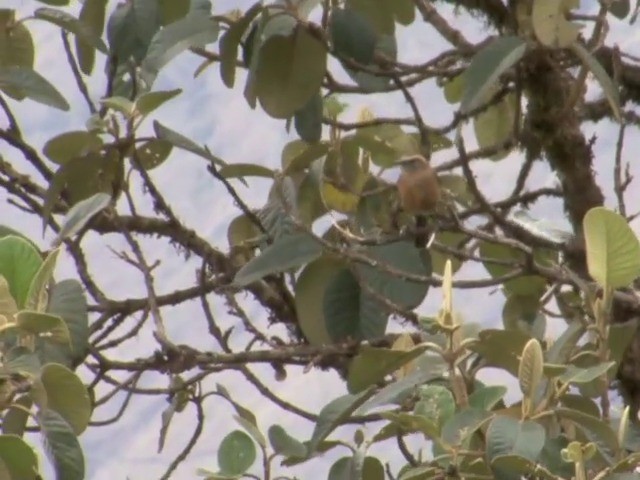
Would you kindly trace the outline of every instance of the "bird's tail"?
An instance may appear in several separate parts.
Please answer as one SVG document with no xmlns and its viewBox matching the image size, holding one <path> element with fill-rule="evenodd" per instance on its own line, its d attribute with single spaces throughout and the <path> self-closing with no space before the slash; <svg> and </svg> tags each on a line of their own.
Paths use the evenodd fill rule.
<svg viewBox="0 0 640 480">
<path fill-rule="evenodd" d="M 420 249 L 424 249 L 426 246 L 428 237 L 427 226 L 427 220 L 426 216 L 422 215 L 416 215 L 415 218 L 416 233 L 415 236 L 415 244 L 416 248 Z"/>
</svg>

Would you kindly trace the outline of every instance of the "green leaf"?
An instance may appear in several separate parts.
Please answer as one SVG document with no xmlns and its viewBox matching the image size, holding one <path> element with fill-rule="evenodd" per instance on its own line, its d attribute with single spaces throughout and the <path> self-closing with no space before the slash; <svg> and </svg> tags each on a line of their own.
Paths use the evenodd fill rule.
<svg viewBox="0 0 640 480">
<path fill-rule="evenodd" d="M 366 65 L 368 72 L 350 68 L 343 63 L 342 65 L 347 73 L 357 84 L 361 88 L 365 91 L 370 93 L 382 91 L 390 84 L 390 77 L 382 72 L 379 76 L 374 72 L 370 72 L 370 70 L 378 70 L 381 68 L 373 62 Z M 381 35 L 376 42 L 375 53 L 381 57 L 394 61 L 397 59 L 397 43 L 394 35 Z"/>
<path fill-rule="evenodd" d="M 46 392 L 47 404 L 47 408 L 54 410 L 62 416 L 71 427 L 76 435 L 80 435 L 87 427 L 91 416 L 92 410 L 91 403 L 87 389 L 77 375 L 62 365 L 53 363 L 43 366 L 40 376 L 41 380 Z"/>
<path fill-rule="evenodd" d="M 286 144 L 282 151 L 281 158 L 281 162 L 283 173 L 289 175 L 302 170 L 309 168 L 313 161 L 326 155 L 329 149 L 329 145 L 325 143 L 310 144 L 302 140 L 295 140 Z"/>
<path fill-rule="evenodd" d="M 333 341 L 340 341 L 347 338 L 362 339 L 370 339 L 382 336 L 386 330 L 388 315 L 370 295 L 366 295 L 361 289 L 357 279 L 348 268 L 344 269 L 333 276 L 325 291 L 323 303 L 323 308 L 327 331 Z"/>
<path fill-rule="evenodd" d="M 178 1 L 172 0 L 159 0 L 159 6 L 162 19 L 162 25 L 167 25 L 176 21 L 182 18 L 189 13 L 191 0 L 182 0 Z"/>
<path fill-rule="evenodd" d="M 344 422 L 365 401 L 371 393 L 370 389 L 355 395 L 344 395 L 333 400 L 322 408 L 319 414 L 308 448 L 310 453 L 315 452 L 321 442 L 327 438 L 329 434 Z"/>
<path fill-rule="evenodd" d="M 465 73 L 457 75 L 451 79 L 447 80 L 443 87 L 443 91 L 445 99 L 449 104 L 459 103 L 462 99 L 464 93 L 465 85 Z"/>
<path fill-rule="evenodd" d="M 234 286 L 243 287 L 261 279 L 268 275 L 284 272 L 310 262 L 317 258 L 322 252 L 321 245 L 310 235 L 304 232 L 285 235 L 262 251 L 260 255 L 253 259 L 239 270 L 236 274 L 233 282 Z"/>
<path fill-rule="evenodd" d="M 536 471 L 537 463 L 517 454 L 507 454 L 505 455 L 498 455 L 491 459 L 491 467 L 496 477 L 502 480 L 506 480 L 510 479 L 515 480 L 531 475 Z M 548 480 L 554 479 L 556 477 L 548 476 Z M 545 478 L 543 473 L 541 472 L 540 478 Z"/>
<path fill-rule="evenodd" d="M 76 436 L 71 428 L 61 415 L 53 410 L 47 409 L 41 409 L 36 416 L 41 432 L 47 453 L 53 465 L 56 474 L 56 478 L 68 480 L 84 480 L 85 476 L 85 463 L 81 446 Z"/>
<path fill-rule="evenodd" d="M 369 480 L 385 480 L 386 477 L 384 468 L 382 464 L 378 458 L 370 456 L 364 458 L 361 469 L 361 478 Z"/>
<path fill-rule="evenodd" d="M 395 19 L 399 23 L 406 26 L 412 24 L 415 19 L 415 6 L 413 0 L 396 0 L 390 5 L 394 10 Z"/>
<path fill-rule="evenodd" d="M 301 442 L 300 442 L 288 434 L 284 428 L 279 425 L 272 425 L 268 431 L 268 437 L 274 452 L 285 457 L 293 457 L 304 458 L 307 454 L 307 447 Z"/>
<path fill-rule="evenodd" d="M 500 36 L 492 41 L 475 55 L 465 73 L 465 87 L 460 109 L 461 113 L 467 113 L 478 107 L 486 100 L 486 95 L 494 86 L 500 76 L 519 62 L 526 50 L 526 43 L 523 38 L 511 36 Z"/>
<path fill-rule="evenodd" d="M 520 356 L 524 347 L 531 337 L 531 336 L 523 332 L 517 331 L 509 331 L 494 329 L 485 329 L 479 333 L 479 342 L 469 345 L 469 349 L 480 355 L 485 361 L 487 366 L 491 366 L 504 369 L 517 377 L 517 374 Z"/>
<path fill-rule="evenodd" d="M 2 432 L 5 434 L 13 434 L 22 437 L 26 429 L 27 422 L 30 417 L 28 412 L 31 408 L 33 403 L 30 395 L 26 394 L 19 397 L 13 401 L 11 405 L 3 412 L 2 425 Z M 1 457 L 3 449 L 0 448 L 0 455 Z"/>
<path fill-rule="evenodd" d="M 361 406 L 356 413 L 360 415 L 380 406 L 390 404 L 400 404 L 410 395 L 414 393 L 415 388 L 441 376 L 446 369 L 444 362 L 437 362 L 435 356 L 427 357 L 429 361 L 427 368 L 421 368 L 418 366 L 415 371 L 399 380 L 390 383 L 381 389 Z"/>
<path fill-rule="evenodd" d="M 559 399 L 562 406 L 596 418 L 600 416 L 600 409 L 593 400 L 580 394 L 564 394 Z"/>
<path fill-rule="evenodd" d="M 320 141 L 322 133 L 322 125 L 323 103 L 322 97 L 319 92 L 310 98 L 304 106 L 295 112 L 294 117 L 294 127 L 300 138 L 305 141 L 311 143 L 315 143 Z"/>
<path fill-rule="evenodd" d="M 312 96 L 316 95 L 319 89 L 326 70 L 327 54 L 324 44 L 303 26 L 298 25 L 291 36 L 274 35 L 268 38 L 260 48 L 258 64 L 255 71 L 256 93 L 264 110 L 271 116 L 275 118 L 288 118 L 308 103 Z"/>
<path fill-rule="evenodd" d="M 427 350 L 425 346 L 418 346 L 408 351 L 392 350 L 385 348 L 376 348 L 363 345 L 358 354 L 351 362 L 347 379 L 347 385 L 349 393 L 358 393 L 382 380 L 385 376 L 393 373 L 404 365 L 415 359 L 421 355 Z"/>
<path fill-rule="evenodd" d="M 219 170 L 219 174 L 224 178 L 228 179 L 232 178 L 255 177 L 274 178 L 274 172 L 267 167 L 258 164 L 244 163 L 234 163 L 232 164 L 228 164 Z"/>
<path fill-rule="evenodd" d="M 22 310 L 16 314 L 16 326 L 21 329 L 35 335 L 50 333 L 52 336 L 52 340 L 61 343 L 68 343 L 70 340 L 70 332 L 61 317 L 47 313 L 43 313 L 26 310 Z"/>
<path fill-rule="evenodd" d="M 216 40 L 219 32 L 219 25 L 206 16 L 191 14 L 169 25 L 168 25 L 156 33 L 153 37 L 141 66 L 143 76 L 151 87 L 160 70 L 176 56 L 191 47 L 201 47 Z"/>
<path fill-rule="evenodd" d="M 515 94 L 509 94 L 474 117 L 473 122 L 475 134 L 479 147 L 484 148 L 490 148 L 502 144 L 512 136 L 515 130 L 516 121 L 515 116 L 517 99 Z M 503 159 L 509 154 L 509 150 L 502 149 L 497 153 L 488 158 L 495 161 Z"/>
<path fill-rule="evenodd" d="M 94 33 L 94 30 L 78 19 L 64 11 L 45 7 L 37 9 L 33 14 L 36 18 L 50 22 L 73 34 L 84 42 L 90 45 L 106 55 L 108 51 L 106 46 L 99 36 Z"/>
<path fill-rule="evenodd" d="M 73 158 L 91 152 L 95 152 L 99 151 L 103 144 L 101 139 L 97 134 L 84 131 L 69 131 L 49 139 L 45 144 L 43 148 L 43 153 L 53 162 L 60 165 Z"/>
<path fill-rule="evenodd" d="M 579 411 L 563 408 L 557 408 L 555 411 L 560 417 L 571 421 L 584 433 L 588 440 L 594 442 L 598 448 L 599 452 L 606 458 L 612 459 L 615 452 L 617 452 L 619 447 L 616 434 L 609 425 L 604 422 L 599 418 L 588 415 Z"/>
<path fill-rule="evenodd" d="M 595 207 L 587 212 L 583 220 L 588 270 L 590 275 L 605 289 L 613 289 L 627 286 L 640 275 L 640 243 L 632 230 L 622 216 L 603 207 Z"/>
<path fill-rule="evenodd" d="M 546 327 L 546 316 L 539 311 L 540 307 L 540 300 L 538 295 L 523 295 L 513 294 L 508 296 L 503 308 L 502 317 L 505 329 L 512 330 L 521 330 L 540 340 L 544 339 Z"/>
<path fill-rule="evenodd" d="M 223 166 L 227 164 L 217 157 L 211 154 L 208 149 L 201 147 L 188 138 L 177 132 L 168 128 L 154 119 L 153 125 L 156 136 L 160 139 L 165 140 L 172 144 L 174 146 L 183 149 L 201 157 Z"/>
<path fill-rule="evenodd" d="M 341 102 L 339 97 L 335 94 L 330 94 L 323 98 L 323 115 L 333 119 L 337 119 L 348 107 L 348 104 Z"/>
<path fill-rule="evenodd" d="M 0 273 L 7 281 L 11 295 L 16 302 L 18 308 L 23 308 L 26 303 L 28 297 L 29 289 L 33 279 L 43 263 L 41 256 L 31 243 L 17 236 L 10 235 L 0 239 Z"/>
<path fill-rule="evenodd" d="M 135 157 L 140 164 L 140 166 L 146 170 L 150 170 L 162 164 L 168 158 L 172 151 L 173 145 L 168 141 L 160 139 L 150 139 L 137 147 L 134 153 Z"/>
<path fill-rule="evenodd" d="M 220 384 L 216 384 L 216 393 L 224 398 L 232 405 L 238 416 L 242 418 L 251 424 L 257 427 L 257 420 L 254 414 L 249 410 L 245 408 L 234 400 L 224 386 Z"/>
<path fill-rule="evenodd" d="M 543 365 L 544 361 L 542 348 L 538 339 L 532 338 L 527 343 L 523 349 L 521 356 L 518 372 L 518 376 L 520 388 L 526 400 L 532 400 L 542 380 L 543 374 Z"/>
<path fill-rule="evenodd" d="M 430 276 L 432 272 L 430 258 L 427 252 L 416 249 L 411 243 L 403 241 L 368 248 L 366 252 L 368 256 L 372 258 L 381 265 L 379 269 L 368 265 L 359 265 L 355 267 L 358 274 L 375 293 L 406 309 L 412 309 L 418 306 L 428 293 L 429 287 L 427 283 L 419 283 L 399 278 L 397 273 L 390 273 L 383 270 L 389 267 L 396 272 L 414 275 Z"/>
<path fill-rule="evenodd" d="M 141 116 L 145 116 L 152 112 L 171 99 L 182 93 L 182 89 L 176 89 L 168 91 L 158 91 L 145 93 L 137 98 L 132 110 Z"/>
<path fill-rule="evenodd" d="M 249 8 L 239 20 L 233 23 L 220 39 L 220 74 L 224 84 L 229 88 L 233 87 L 235 80 L 235 73 L 238 49 L 243 35 L 253 20 L 263 9 L 261 3 L 257 2 Z"/>
<path fill-rule="evenodd" d="M 38 339 L 37 350 L 43 363 L 56 362 L 71 368 L 77 366 L 85 356 L 88 343 L 89 333 L 87 305 L 81 284 L 76 280 L 69 279 L 57 283 L 51 288 L 48 313 L 61 317 L 66 325 L 70 335 L 70 344 L 57 343 L 50 339 L 44 338 Z"/>
<path fill-rule="evenodd" d="M 254 421 L 247 419 L 240 415 L 234 415 L 234 418 L 257 443 L 262 447 L 266 447 L 266 440 L 264 436 Z"/>
<path fill-rule="evenodd" d="M 638 328 L 638 319 L 635 318 L 620 324 L 611 324 L 609 327 L 608 343 L 609 353 L 609 359 L 619 365 L 628 347 L 635 338 L 635 334 Z"/>
<path fill-rule="evenodd" d="M 612 0 L 609 4 L 609 12 L 618 18 L 622 20 L 628 16 L 631 10 L 630 0 Z"/>
<path fill-rule="evenodd" d="M 0 90 L 12 89 L 18 91 L 23 96 L 42 104 L 56 108 L 64 111 L 68 111 L 70 107 L 68 103 L 55 87 L 33 69 L 24 67 L 11 66 L 9 67 L 0 67 Z"/>
<path fill-rule="evenodd" d="M 458 412 L 445 423 L 442 428 L 441 439 L 446 443 L 453 446 L 459 445 L 463 445 L 470 439 L 474 432 L 487 422 L 491 415 L 489 412 L 475 408 L 467 408 Z"/>
<path fill-rule="evenodd" d="M 76 234 L 98 213 L 108 206 L 111 200 L 111 195 L 104 193 L 97 193 L 92 196 L 75 204 L 66 214 L 58 234 L 53 242 L 54 247 L 58 245 L 65 239 L 73 237 Z"/>
<path fill-rule="evenodd" d="M 104 29 L 107 0 L 85 0 L 80 10 L 79 19 L 94 37 L 101 38 Z M 81 36 L 76 36 L 75 39 L 76 50 L 78 61 L 81 71 L 87 75 L 91 75 L 95 61 L 95 49 L 90 42 L 85 41 Z"/>
<path fill-rule="evenodd" d="M 622 113 L 620 104 L 619 91 L 618 87 L 613 82 L 598 60 L 587 50 L 583 46 L 578 43 L 572 43 L 571 48 L 580 59 L 591 71 L 599 82 L 616 118 L 618 122 L 622 122 Z"/>
<path fill-rule="evenodd" d="M 567 20 L 566 17 L 572 8 L 579 7 L 579 0 L 536 0 L 533 4 L 531 15 L 531 20 L 534 32 L 539 41 L 545 46 L 555 48 L 565 48 L 574 44 L 578 37 L 580 30 L 579 26 Z"/>
<path fill-rule="evenodd" d="M 418 388 L 419 399 L 414 408 L 414 413 L 429 419 L 440 428 L 454 415 L 456 408 L 455 400 L 450 390 L 442 385 L 423 385 Z"/>
<path fill-rule="evenodd" d="M 160 17 L 156 0 L 133 0 L 129 2 L 118 4 L 111 14 L 107 23 L 107 36 L 111 54 L 115 56 L 119 63 L 126 63 L 132 56 L 137 66 L 143 60 L 148 50 L 151 41 L 160 26 Z"/>
<path fill-rule="evenodd" d="M 497 416 L 490 423 L 486 433 L 487 439 L 487 457 L 491 460 L 500 455 L 508 455 L 513 454 L 518 455 L 535 462 L 543 448 L 546 436 L 544 428 L 538 423 L 531 421 L 520 421 L 511 417 L 505 416 Z"/>
<path fill-rule="evenodd" d="M 559 476 L 562 478 L 568 478 L 574 475 L 574 466 L 571 464 L 564 461 L 561 456 L 562 449 L 566 448 L 568 444 L 567 438 L 563 436 L 558 436 L 554 438 L 547 438 L 543 449 L 540 455 L 538 462 L 554 474 Z"/>
<path fill-rule="evenodd" d="M 134 103 L 128 99 L 124 97 L 120 96 L 114 96 L 101 99 L 100 102 L 103 105 L 113 110 L 121 113 L 125 118 L 130 119 L 134 116 Z"/>
<path fill-rule="evenodd" d="M 309 227 L 319 218 L 325 214 L 327 210 L 322 200 L 317 180 L 311 172 L 308 172 L 299 184 L 296 199 L 296 210 L 298 219 L 306 226 Z"/>
<path fill-rule="evenodd" d="M 9 475 L 8 480 L 23 480 L 36 478 L 36 474 L 39 470 L 38 465 L 38 461 L 36 453 L 31 446 L 26 443 L 23 439 L 15 435 L 6 435 L 0 435 L 0 462 L 4 468 L 0 470 L 5 470 Z"/>
<path fill-rule="evenodd" d="M 503 397 L 507 393 L 507 388 L 502 385 L 497 385 L 493 386 L 486 386 L 476 390 L 469 396 L 468 400 L 469 406 L 482 410 L 490 411 Z"/>
<path fill-rule="evenodd" d="M 410 413 L 381 412 L 380 416 L 385 419 L 389 420 L 391 423 L 382 428 L 373 438 L 373 442 L 379 442 L 394 437 L 399 433 L 422 433 L 426 439 L 433 440 L 439 443 L 439 428 L 432 420 L 422 415 Z"/>
<path fill-rule="evenodd" d="M 563 364 L 568 361 L 572 352 L 585 332 L 584 325 L 578 321 L 573 321 L 567 328 L 553 343 L 546 353 L 546 359 L 549 363 L 556 364 Z"/>
<path fill-rule="evenodd" d="M 350 8 L 342 9 L 334 8 L 331 13 L 330 26 L 330 32 L 331 38 L 335 52 L 340 56 L 351 59 L 363 65 L 367 65 L 372 62 L 378 37 L 376 32 L 369 20 L 360 13 Z"/>
<path fill-rule="evenodd" d="M 92 153 L 72 159 L 61 166 L 55 173 L 51 181 L 45 197 L 42 215 L 43 231 L 60 195 L 66 195 L 66 199 L 69 204 L 74 204 L 99 192 L 104 192 L 112 195 L 119 193 L 119 187 L 124 183 L 124 168 L 116 151 L 111 149 L 103 154 Z"/>
<path fill-rule="evenodd" d="M 479 242 L 479 252 L 484 261 L 483 265 L 494 279 L 508 274 L 515 269 L 518 264 L 523 264 L 526 258 L 524 254 L 514 248 L 504 245 L 483 241 Z M 524 275 L 504 282 L 503 288 L 511 294 L 540 297 L 544 293 L 546 286 L 546 280 L 540 276 L 530 275 Z M 502 261 L 513 262 L 514 267 L 491 262 L 489 259 Z"/>
<path fill-rule="evenodd" d="M 60 250 L 56 248 L 48 253 L 42 264 L 36 273 L 30 285 L 24 308 L 28 310 L 43 311 L 48 300 L 48 287 L 53 277 L 53 273 L 55 269 Z"/>
<path fill-rule="evenodd" d="M 218 464 L 223 474 L 238 476 L 244 473 L 252 466 L 256 459 L 256 452 L 255 445 L 249 436 L 245 433 L 239 430 L 235 430 L 226 436 L 223 440 L 218 450 Z"/>
<path fill-rule="evenodd" d="M 342 457 L 335 461 L 331 466 L 328 473 L 327 480 L 339 480 L 348 479 L 361 478 L 355 470 L 354 459 L 351 457 Z"/>
<path fill-rule="evenodd" d="M 324 315 L 324 298 L 325 292 L 335 275 L 344 268 L 344 262 L 335 258 L 323 256 L 306 265 L 298 277 L 294 289 L 295 304 L 299 325 L 305 337 L 311 345 L 331 344 L 331 338 L 327 330 L 327 322 Z"/>
<path fill-rule="evenodd" d="M 0 66 L 19 66 L 29 68 L 33 68 L 34 64 L 35 49 L 33 39 L 31 34 L 24 22 L 16 22 L 15 10 L 4 9 L 0 11 Z M 20 100 L 25 98 L 13 89 L 10 94 L 13 98 Z"/>
<path fill-rule="evenodd" d="M 605 374 L 615 365 L 615 362 L 606 362 L 587 368 L 581 368 L 571 365 L 569 365 L 566 371 L 557 379 L 565 383 L 574 383 L 572 384 L 588 383 Z"/>
<path fill-rule="evenodd" d="M 15 346 L 8 350 L 4 357 L 4 364 L 3 366 L 9 374 L 17 373 L 24 375 L 33 377 L 38 376 L 42 366 L 37 355 L 30 350 L 29 348 L 21 346 Z"/>
</svg>

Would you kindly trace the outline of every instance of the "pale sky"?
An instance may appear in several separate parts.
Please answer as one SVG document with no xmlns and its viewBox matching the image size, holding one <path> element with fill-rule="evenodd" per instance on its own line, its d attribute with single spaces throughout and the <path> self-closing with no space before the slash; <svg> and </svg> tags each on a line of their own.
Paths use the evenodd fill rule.
<svg viewBox="0 0 640 480">
<path fill-rule="evenodd" d="M 245 74 L 239 70 L 233 91 L 226 88 L 220 80 L 218 66 L 211 66 L 195 80 L 192 74 L 202 60 L 185 53 L 161 72 L 153 90 L 184 89 L 184 93 L 157 111 L 152 118 L 210 148 L 213 153 L 229 162 L 258 162 L 273 168 L 279 168 L 281 148 L 296 135 L 287 135 L 282 121 L 273 120 L 259 109 L 251 110 L 242 96 Z M 191 409 L 173 419 L 163 454 L 156 454 L 161 411 L 166 404 L 162 397 L 135 396 L 123 418 L 115 425 L 90 429 L 80 438 L 86 457 L 89 480 L 158 478 L 192 433 L 194 415 Z M 203 161 L 184 151 L 175 150 L 169 160 L 153 171 L 153 178 L 182 221 L 219 248 L 226 249 L 226 229 L 230 220 L 240 213 L 222 187 L 207 172 Z M 37 48 L 36 70 L 55 84 L 72 106 L 71 112 L 58 112 L 31 102 L 10 102 L 30 143 L 40 148 L 47 139 L 65 131 L 83 128 L 89 112 L 78 94 L 64 58 L 58 29 L 48 24 L 29 21 Z M 122 248 L 124 243 L 115 236 L 87 235 L 84 242 L 94 279 L 114 298 L 140 297 L 145 295 L 140 275 L 115 257 L 107 247 Z M 288 368 L 288 379 L 283 383 L 274 382 L 272 368 L 252 368 L 276 394 L 313 413 L 346 390 L 334 374 Z M 232 408 L 212 396 L 205 405 L 207 416 L 205 431 L 192 455 L 184 462 L 172 478 L 194 478 L 197 467 L 216 470 L 216 449 L 227 432 L 240 427 L 231 419 Z M 273 422 L 281 424 L 302 441 L 310 437 L 313 426 L 265 402 L 252 386 L 235 374 L 219 374 L 207 381 L 205 389 L 222 382 L 244 406 L 256 412 L 263 434 Z M 143 242 L 152 259 L 162 259 L 157 289 L 160 294 L 192 284 L 199 262 L 180 259 L 171 247 L 152 238 Z M 207 333 L 198 303 L 163 310 L 171 340 L 205 350 L 215 348 Z M 414 26 L 398 29 L 399 60 L 407 63 L 423 62 L 447 45 L 431 27 L 423 23 L 418 14 Z M 502 293 L 476 292 L 455 292 L 454 305 L 466 320 L 493 327 L 501 326 Z M 499 168 L 491 161 L 473 162 L 481 189 L 493 199 L 508 195 L 521 164 L 516 152 L 501 162 Z M 588 135 L 597 134 L 597 178 L 607 195 L 607 206 L 614 208 L 612 170 L 617 133 L 614 125 L 602 123 L 584 128 Z M 353 119 L 364 105 L 380 116 L 408 116 L 410 112 L 401 95 L 342 96 L 352 107 L 346 116 Z M 448 123 L 453 111 L 432 81 L 413 90 L 427 124 L 437 126 Z M 0 201 L 5 205 L 3 223 L 23 231 L 45 248 L 52 237 L 50 230 L 42 240 L 40 221 L 6 205 L 6 193 L 0 190 Z M 618 41 L 623 50 L 638 52 L 638 29 L 612 19 L 608 45 Z M 128 359 L 146 355 L 157 347 L 148 331 L 111 354 Z M 238 191 L 252 208 L 263 205 L 270 182 L 251 178 L 248 189 L 237 182 Z M 313 472 L 323 478 L 336 457 L 348 454 L 347 450 L 337 450 L 294 471 L 303 479 Z M 486 33 L 479 22 L 458 16 L 453 23 L 471 41 L 480 41 Z M 534 215 L 566 224 L 557 201 L 542 201 L 532 209 Z M 89 92 L 96 101 L 104 90 L 103 57 L 99 53 Z M 537 162 L 529 184 L 538 186 L 553 181 L 544 162 Z M 640 149 L 637 132 L 630 129 L 623 158 L 630 162 Z M 441 303 L 439 289 L 432 289 L 419 311 L 432 315 Z M 215 14 L 234 8 L 246 9 L 253 1 L 217 0 L 214 5 Z M 485 372 L 482 379 L 490 383 L 506 383 L 511 387 L 510 398 L 514 398 L 516 385 L 513 378 Z M 475 278 L 487 275 L 482 267 L 465 265 L 455 278 Z M 17 7 L 23 15 L 42 5 L 32 0 L 11 0 L 8 6 Z M 76 276 L 74 266 L 68 258 L 58 266 L 57 279 Z M 2 143 L 0 153 L 27 172 L 20 155 Z M 223 326 L 232 324 L 220 302 L 210 299 Z M 144 376 L 144 386 L 166 386 L 166 379 L 158 375 Z M 96 411 L 93 420 L 105 419 L 120 406 L 113 401 L 109 407 Z M 258 306 L 241 296 L 253 319 L 265 317 Z M 630 211 L 638 209 L 640 196 L 638 189 L 627 197 Z M 457 156 L 453 149 L 436 154 L 435 163 Z M 378 446 L 370 451 L 387 461 L 389 455 Z M 468 149 L 476 147 L 471 128 L 467 128 Z M 550 318 L 548 330 L 556 333 L 563 327 Z M 150 212 L 149 202 L 139 190 L 136 195 Z M 454 18 L 440 1 L 437 8 L 450 19 Z M 243 333 L 238 329 L 232 338 L 239 346 Z M 150 118 L 143 131 L 152 129 Z M 339 79 L 349 78 L 341 71 Z M 367 429 L 371 436 L 377 429 Z M 208 48 L 217 51 L 217 44 Z"/>
</svg>

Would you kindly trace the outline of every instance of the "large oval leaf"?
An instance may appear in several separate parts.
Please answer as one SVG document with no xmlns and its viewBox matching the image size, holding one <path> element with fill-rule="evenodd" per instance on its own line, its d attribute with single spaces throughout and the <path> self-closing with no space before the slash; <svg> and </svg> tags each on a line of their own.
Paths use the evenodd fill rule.
<svg viewBox="0 0 640 480">
<path fill-rule="evenodd" d="M 21 95 L 42 104 L 56 108 L 64 111 L 68 111 L 70 107 L 66 100 L 52 84 L 34 70 L 30 68 L 13 66 L 15 67 L 0 67 L 0 90 L 6 91 L 8 89 L 20 92 Z"/>
<path fill-rule="evenodd" d="M 164 27 L 153 36 L 141 67 L 142 71 L 149 86 L 153 84 L 159 71 L 177 55 L 191 47 L 198 46 L 203 46 L 216 40 L 219 32 L 219 26 L 207 16 L 190 14 L 185 17 Z"/>
<path fill-rule="evenodd" d="M 326 70 L 327 54 L 324 44 L 303 26 L 298 25 L 292 35 L 286 36 L 274 35 L 267 39 L 260 49 L 258 62 L 255 73 L 256 93 L 264 110 L 271 116 L 275 118 L 288 118 L 307 103 L 318 91 Z"/>
<path fill-rule="evenodd" d="M 341 9 L 332 9 L 330 29 L 332 42 L 335 50 L 338 55 L 354 60 L 362 65 L 366 65 L 372 62 L 378 36 L 370 21 L 358 12 L 351 8 Z"/>
<path fill-rule="evenodd" d="M 526 50 L 526 43 L 523 38 L 512 36 L 502 36 L 495 39 L 475 55 L 465 73 L 464 93 L 460 107 L 461 113 L 467 113 L 478 107 L 487 100 L 486 95 L 494 86 L 500 76 L 516 64 L 523 56 Z"/>
<path fill-rule="evenodd" d="M 79 19 L 91 33 L 99 39 L 102 35 L 104 28 L 106 12 L 107 0 L 85 0 L 80 11 Z M 80 35 L 75 37 L 76 50 L 80 69 L 87 75 L 91 75 L 95 61 L 95 49 L 90 42 L 85 41 Z"/>
<path fill-rule="evenodd" d="M 387 272 L 384 268 L 390 268 L 402 274 L 421 276 L 431 276 L 431 262 L 428 252 L 417 249 L 409 242 L 401 241 L 389 244 L 371 247 L 367 251 L 368 255 L 382 264 L 378 269 L 367 265 L 361 265 L 356 267 L 359 274 L 371 289 L 379 295 L 406 309 L 413 309 L 422 302 L 429 289 L 429 285 L 425 283 L 419 283 L 399 278 L 398 274 Z"/>
<path fill-rule="evenodd" d="M 255 445 L 249 436 L 245 433 L 239 430 L 235 430 L 224 438 L 218 450 L 218 460 L 219 466 L 223 474 L 237 476 L 242 474 L 251 467 L 256 458 L 256 452 Z"/>
<path fill-rule="evenodd" d="M 322 253 L 321 245 L 310 235 L 304 232 L 281 236 L 274 244 L 267 247 L 261 254 L 250 261 L 237 272 L 233 282 L 235 286 L 242 287 L 250 284 L 270 274 L 281 273 L 312 261 Z"/>
<path fill-rule="evenodd" d="M 6 280 L 9 286 L 10 292 L 18 307 L 23 308 L 26 302 L 32 281 L 41 266 L 43 261 L 39 253 L 31 243 L 20 237 L 10 235 L 0 239 L 0 273 Z"/>
<path fill-rule="evenodd" d="M 41 372 L 40 377 L 47 395 L 47 407 L 56 411 L 68 422 L 76 435 L 80 435 L 87 427 L 92 413 L 91 403 L 87 389 L 77 375 L 62 365 L 52 363 L 44 366 Z"/>
<path fill-rule="evenodd" d="M 327 330 L 327 323 L 325 319 L 323 306 L 325 291 L 335 275 L 344 268 L 344 262 L 324 256 L 307 265 L 303 270 L 297 280 L 294 291 L 296 308 L 299 325 L 306 339 L 313 345 L 331 344 L 331 338 Z"/>
<path fill-rule="evenodd" d="M 590 275 L 605 289 L 613 289 L 627 286 L 640 275 L 640 243 L 632 230 L 622 216 L 603 207 L 597 207 L 588 211 L 583 220 L 588 270 Z"/>
<path fill-rule="evenodd" d="M 70 367 L 75 367 L 84 358 L 87 349 L 89 333 L 87 305 L 81 284 L 76 280 L 68 279 L 55 284 L 51 289 L 49 301 L 48 313 L 61 317 L 66 325 L 70 336 L 70 344 L 66 343 L 55 342 L 52 338 L 43 337 L 38 339 L 37 351 L 43 363 L 55 362 Z"/>
<path fill-rule="evenodd" d="M 70 426 L 61 415 L 53 410 L 44 408 L 39 411 L 36 418 L 40 427 L 47 453 L 53 465 L 56 474 L 56 478 L 68 480 L 84 480 L 85 476 L 85 463 L 82 449 L 77 437 Z"/>
<path fill-rule="evenodd" d="M 21 438 L 15 435 L 0 435 L 0 468 L 0 472 L 4 471 L 9 474 L 8 480 L 19 479 L 32 479 L 36 478 L 35 474 L 38 470 L 38 460 L 35 451 Z"/>
<path fill-rule="evenodd" d="M 50 8 L 40 8 L 35 11 L 34 16 L 39 19 L 47 21 L 56 25 L 67 31 L 72 33 L 93 47 L 105 54 L 108 53 L 107 48 L 101 38 L 97 35 L 93 29 L 83 22 L 66 12 L 61 10 Z"/>
</svg>

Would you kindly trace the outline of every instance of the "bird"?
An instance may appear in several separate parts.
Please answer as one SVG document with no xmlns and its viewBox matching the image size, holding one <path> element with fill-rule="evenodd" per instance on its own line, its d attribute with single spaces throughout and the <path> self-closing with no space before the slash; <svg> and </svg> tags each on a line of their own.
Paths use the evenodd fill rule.
<svg viewBox="0 0 640 480">
<path fill-rule="evenodd" d="M 426 215 L 434 210 L 440 200 L 441 192 L 437 175 L 426 158 L 420 155 L 409 155 L 401 158 L 397 163 L 401 168 L 401 173 L 397 181 L 397 186 L 401 209 L 406 213 L 415 215 L 416 231 L 415 244 L 417 248 L 424 248 L 427 243 L 427 235 L 425 231 L 427 223 Z"/>
</svg>

